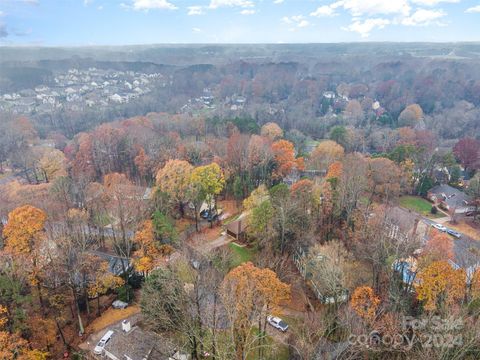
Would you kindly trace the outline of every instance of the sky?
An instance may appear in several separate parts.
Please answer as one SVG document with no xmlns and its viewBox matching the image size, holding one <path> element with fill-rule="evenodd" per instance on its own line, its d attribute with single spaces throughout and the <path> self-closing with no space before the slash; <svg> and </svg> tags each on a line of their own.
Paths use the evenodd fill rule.
<svg viewBox="0 0 480 360">
<path fill-rule="evenodd" d="M 376 41 L 418 41 L 439 42 L 462 41 L 480 41 L 480 0 L 165 0 L 0 0 L 0 45 L 26 45 L 59 46 L 195 43 L 322 43 Z"/>
</svg>

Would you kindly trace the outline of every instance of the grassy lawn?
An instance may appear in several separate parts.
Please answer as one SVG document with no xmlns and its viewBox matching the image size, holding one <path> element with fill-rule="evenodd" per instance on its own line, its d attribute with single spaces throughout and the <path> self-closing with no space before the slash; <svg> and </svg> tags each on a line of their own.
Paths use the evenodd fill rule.
<svg viewBox="0 0 480 360">
<path fill-rule="evenodd" d="M 93 332 L 97 332 L 122 320 L 135 314 L 140 313 L 140 307 L 137 304 L 131 305 L 124 309 L 115 309 L 110 307 L 102 313 L 100 317 L 96 318 L 92 323 L 88 325 L 87 330 Z"/>
<path fill-rule="evenodd" d="M 435 215 L 431 213 L 432 204 L 428 201 L 420 197 L 412 196 L 402 196 L 400 199 L 400 204 L 401 206 L 419 213 L 424 216 L 431 218 L 438 218 L 446 216 L 440 211 Z"/>
<path fill-rule="evenodd" d="M 235 267 L 243 263 L 251 260 L 251 259 L 254 254 L 254 250 L 250 249 L 246 247 L 242 247 L 237 244 L 233 242 L 228 244 L 228 246 L 232 252 L 233 253 L 232 266 Z"/>
</svg>

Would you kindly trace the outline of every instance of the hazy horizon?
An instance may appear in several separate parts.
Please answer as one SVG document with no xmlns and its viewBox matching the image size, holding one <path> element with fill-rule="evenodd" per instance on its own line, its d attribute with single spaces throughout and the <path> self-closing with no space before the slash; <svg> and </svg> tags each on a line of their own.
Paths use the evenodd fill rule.
<svg viewBox="0 0 480 360">
<path fill-rule="evenodd" d="M 234 44 L 321 43 L 392 42 L 409 42 L 413 39 L 423 42 L 463 42 L 480 41 L 478 26 L 480 14 L 480 4 L 473 0 L 394 0 L 386 2 L 379 0 L 303 1 L 273 0 L 127 0 L 122 1 L 102 0 L 71 0 L 59 2 L 52 0 L 1 0 L 0 5 L 0 45 L 69 46 L 156 44 Z"/>
</svg>

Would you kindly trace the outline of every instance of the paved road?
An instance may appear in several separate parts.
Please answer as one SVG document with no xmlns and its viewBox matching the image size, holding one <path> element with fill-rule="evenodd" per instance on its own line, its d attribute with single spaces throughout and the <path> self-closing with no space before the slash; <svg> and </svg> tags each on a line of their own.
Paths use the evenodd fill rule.
<svg viewBox="0 0 480 360">
<path fill-rule="evenodd" d="M 480 263 L 480 240 L 476 240 L 462 233 L 460 238 L 456 238 L 452 237 L 454 246 L 455 261 L 460 267 L 467 268 L 473 266 Z M 427 218 L 423 218 L 423 222 L 430 226 L 437 223 L 437 222 Z M 445 220 L 441 222 L 448 228 L 448 224 L 445 224 Z"/>
</svg>

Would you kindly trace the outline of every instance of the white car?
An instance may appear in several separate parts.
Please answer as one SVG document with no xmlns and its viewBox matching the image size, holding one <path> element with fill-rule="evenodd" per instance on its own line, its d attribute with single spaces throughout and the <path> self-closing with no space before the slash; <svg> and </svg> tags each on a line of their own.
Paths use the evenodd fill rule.
<svg viewBox="0 0 480 360">
<path fill-rule="evenodd" d="M 126 309 L 124 308 L 128 307 L 128 303 L 124 302 L 120 300 L 116 300 L 112 303 L 112 307 L 116 309 Z"/>
<path fill-rule="evenodd" d="M 272 326 L 281 331 L 284 332 L 288 329 L 288 324 L 286 323 L 281 319 L 277 317 L 272 316 L 268 316 L 267 319 L 268 323 Z"/>
<path fill-rule="evenodd" d="M 94 353 L 97 355 L 101 355 L 106 345 L 110 340 L 114 333 L 112 330 L 108 330 L 110 331 L 107 331 L 98 343 L 94 349 Z"/>
<path fill-rule="evenodd" d="M 442 232 L 446 232 L 447 230 L 448 229 L 444 226 L 440 224 L 436 223 L 432 225 L 434 228 Z"/>
</svg>

